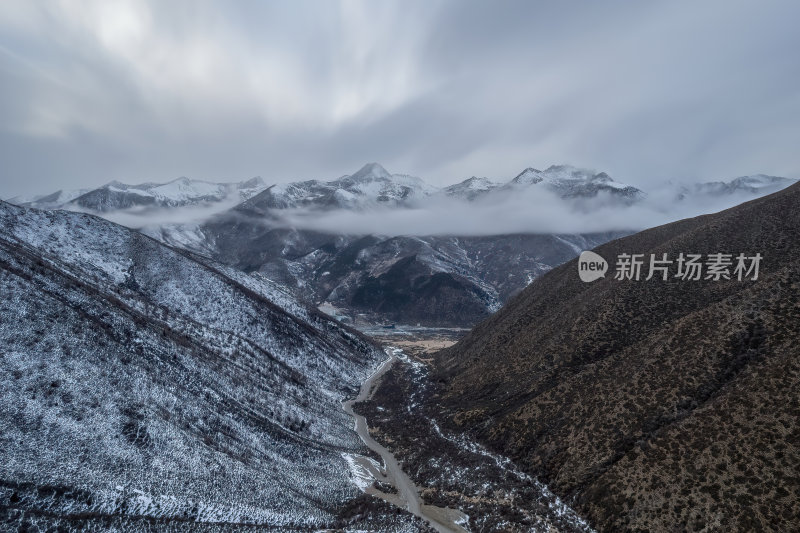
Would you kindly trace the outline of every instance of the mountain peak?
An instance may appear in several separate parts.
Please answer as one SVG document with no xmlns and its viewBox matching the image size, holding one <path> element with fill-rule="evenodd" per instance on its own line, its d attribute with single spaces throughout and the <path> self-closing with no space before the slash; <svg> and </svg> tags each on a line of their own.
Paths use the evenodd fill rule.
<svg viewBox="0 0 800 533">
<path fill-rule="evenodd" d="M 612 181 L 614 180 L 605 172 L 600 172 L 594 176 L 594 179 L 605 182 Z"/>
<path fill-rule="evenodd" d="M 448 196 L 453 197 L 457 197 L 468 200 L 472 200 L 500 186 L 500 184 L 494 182 L 485 177 L 479 177 L 473 176 L 465 180 L 456 184 L 449 186 L 441 190 Z"/>
<path fill-rule="evenodd" d="M 479 189 L 484 190 L 496 187 L 498 184 L 485 177 L 479 177 L 473 176 L 459 183 L 449 186 L 444 190 L 473 189 Z"/>
<path fill-rule="evenodd" d="M 541 171 L 532 167 L 528 167 L 511 180 L 511 183 L 528 185 L 537 183 L 541 182 L 543 178 Z"/>
<path fill-rule="evenodd" d="M 371 179 L 380 178 L 390 178 L 391 174 L 382 166 L 375 162 L 365 164 L 365 165 L 355 173 L 349 176 L 354 179 L 373 178 Z"/>
</svg>

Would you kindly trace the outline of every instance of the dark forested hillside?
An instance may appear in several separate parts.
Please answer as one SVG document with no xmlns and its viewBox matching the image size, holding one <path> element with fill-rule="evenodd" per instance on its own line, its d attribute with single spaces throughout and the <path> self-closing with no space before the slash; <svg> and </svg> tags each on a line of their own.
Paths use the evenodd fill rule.
<svg viewBox="0 0 800 533">
<path fill-rule="evenodd" d="M 440 402 L 451 427 L 467 431 L 509 455 L 568 499 L 601 531 L 797 530 L 800 526 L 800 347 L 800 185 L 716 214 L 680 221 L 607 243 L 594 250 L 611 263 L 606 278 L 590 283 L 581 282 L 576 259 L 542 276 L 494 316 L 480 324 L 463 341 L 439 353 L 435 360 Z M 758 280 L 684 280 L 673 276 L 639 281 L 614 279 L 614 259 L 623 252 L 677 258 L 680 253 L 763 254 Z"/>
</svg>

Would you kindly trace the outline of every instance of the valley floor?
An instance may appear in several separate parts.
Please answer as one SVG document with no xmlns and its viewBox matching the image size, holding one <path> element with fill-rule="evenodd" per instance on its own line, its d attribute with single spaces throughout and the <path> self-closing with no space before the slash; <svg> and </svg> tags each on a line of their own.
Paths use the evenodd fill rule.
<svg viewBox="0 0 800 533">
<path fill-rule="evenodd" d="M 416 516 L 426 520 L 432 528 L 441 533 L 460 532 L 466 531 L 460 524 L 464 523 L 467 517 L 455 509 L 425 504 L 420 497 L 420 490 L 403 470 L 402 466 L 391 452 L 372 438 L 366 418 L 353 411 L 353 405 L 359 403 L 371 400 L 378 382 L 396 364 L 401 361 L 402 351 L 397 348 L 386 350 L 391 354 L 363 384 L 359 395 L 354 399 L 343 403 L 344 410 L 355 418 L 355 430 L 369 449 L 378 454 L 382 462 L 382 466 L 370 457 L 350 455 L 348 459 L 354 478 L 358 479 L 365 493 L 375 496 L 398 507 L 406 509 Z"/>
<path fill-rule="evenodd" d="M 358 402 L 353 404 L 357 423 L 361 421 L 368 434 L 359 433 L 371 449 L 377 449 L 384 460 L 382 468 L 374 461 L 367 461 L 371 466 L 362 469 L 365 491 L 392 503 L 397 503 L 428 520 L 438 531 L 463 531 L 462 525 L 470 531 L 556 531 L 575 532 L 592 531 L 587 524 L 543 485 L 519 470 L 508 459 L 495 455 L 462 435 L 452 435 L 440 428 L 436 421 L 436 415 L 425 406 L 430 404 L 423 400 L 430 392 L 426 382 L 425 353 L 444 340 L 418 339 L 407 340 L 415 356 L 406 356 L 401 349 L 394 349 L 394 364 L 386 364 L 366 383 Z M 450 521 L 450 527 L 446 527 L 447 520 L 435 520 L 442 517 L 456 517 L 463 514 L 463 520 Z M 398 463 L 403 467 L 399 475 L 394 467 Z"/>
<path fill-rule="evenodd" d="M 386 347 L 402 349 L 405 354 L 413 356 L 418 359 L 425 360 L 434 352 L 453 345 L 460 339 L 469 332 L 469 328 L 436 328 L 416 326 L 399 325 L 388 328 L 371 325 L 366 327 L 359 327 L 358 329 Z"/>
</svg>

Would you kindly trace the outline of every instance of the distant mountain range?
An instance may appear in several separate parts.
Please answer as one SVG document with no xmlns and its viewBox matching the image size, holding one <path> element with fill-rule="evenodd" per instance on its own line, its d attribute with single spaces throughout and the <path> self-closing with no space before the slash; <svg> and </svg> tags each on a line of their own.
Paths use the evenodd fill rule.
<svg viewBox="0 0 800 533">
<path fill-rule="evenodd" d="M 263 214 L 282 209 L 312 208 L 321 210 L 336 209 L 364 209 L 380 207 L 413 207 L 444 197 L 468 201 L 484 200 L 492 196 L 501 196 L 536 186 L 551 192 L 563 198 L 590 198 L 604 193 L 629 201 L 635 201 L 643 197 L 644 193 L 635 187 L 616 182 L 606 174 L 562 165 L 550 167 L 544 171 L 528 168 L 507 183 L 497 183 L 485 178 L 471 177 L 457 184 L 442 188 L 429 185 L 419 178 L 402 174 L 391 174 L 377 163 L 369 163 L 353 174 L 328 182 L 315 180 L 271 186 L 242 205 L 241 209 Z"/>
<path fill-rule="evenodd" d="M 386 235 L 366 227 L 357 232 L 345 232 L 319 224 L 312 229 L 296 227 L 285 217 L 300 212 L 306 221 L 330 213 L 387 213 L 424 208 L 447 217 L 448 202 L 479 206 L 502 205 L 517 199 L 545 195 L 584 211 L 601 205 L 610 210 L 642 203 L 647 197 L 646 191 L 618 182 L 606 174 L 559 164 L 540 171 L 529 167 L 505 183 L 474 177 L 444 188 L 433 186 L 416 177 L 390 173 L 377 163 L 369 163 L 354 173 L 330 181 L 312 180 L 267 186 L 259 177 L 239 183 L 219 184 L 181 178 L 166 184 L 127 185 L 114 182 L 82 194 L 60 192 L 34 199 L 17 199 L 21 205 L 51 209 L 59 208 L 95 212 L 113 219 L 116 213 L 141 213 L 141 231 L 163 242 L 193 251 L 248 272 L 259 272 L 289 289 L 295 296 L 320 306 L 345 321 L 392 322 L 438 326 L 469 326 L 489 315 L 536 277 L 587 249 L 631 232 L 625 230 L 554 234 L 535 231 L 496 235 Z M 674 187 L 671 195 L 676 202 L 726 197 L 755 197 L 783 188 L 796 180 L 760 175 L 719 182 Z M 149 213 L 190 206 L 227 205 L 233 205 L 207 220 L 192 223 L 152 222 Z"/>
<path fill-rule="evenodd" d="M 553 165 L 543 171 L 528 167 L 506 183 L 474 176 L 454 185 L 439 187 L 428 184 L 420 178 L 404 174 L 391 174 L 378 163 L 368 163 L 355 173 L 330 181 L 312 180 L 267 186 L 260 176 L 242 182 L 216 183 L 182 177 L 167 183 L 148 183 L 132 185 L 114 181 L 95 189 L 61 190 L 42 196 L 8 198 L 8 202 L 18 205 L 43 209 L 86 209 L 102 213 L 134 207 L 177 207 L 239 199 L 242 204 L 238 209 L 268 214 L 273 211 L 302 208 L 355 210 L 359 209 L 415 206 L 429 198 L 446 197 L 470 201 L 510 192 L 515 192 L 535 186 L 565 198 L 591 198 L 603 193 L 631 202 L 643 199 L 647 193 L 633 186 L 617 182 L 607 174 L 565 165 Z M 764 195 L 782 189 L 798 180 L 760 174 L 739 177 L 726 182 L 719 181 L 673 186 L 676 200 L 699 195 L 726 195 L 741 193 Z"/>
<path fill-rule="evenodd" d="M 594 251 L 611 262 L 609 275 L 591 283 L 580 281 L 577 260 L 570 261 L 539 277 L 495 315 L 475 327 L 462 341 L 436 355 L 431 379 L 436 385 L 434 410 L 443 414 L 445 427 L 474 435 L 500 453 L 508 455 L 573 505 L 598 531 L 795 531 L 800 529 L 799 440 L 800 392 L 800 305 L 800 184 L 712 215 L 700 216 L 653 228 L 597 247 Z M 614 263 L 621 253 L 676 259 L 682 254 L 762 254 L 758 278 L 682 280 L 673 264 L 670 276 L 637 281 L 614 279 Z M 740 186 L 754 186 L 754 179 L 739 180 Z M 758 178 L 755 184 L 772 182 Z"/>
</svg>

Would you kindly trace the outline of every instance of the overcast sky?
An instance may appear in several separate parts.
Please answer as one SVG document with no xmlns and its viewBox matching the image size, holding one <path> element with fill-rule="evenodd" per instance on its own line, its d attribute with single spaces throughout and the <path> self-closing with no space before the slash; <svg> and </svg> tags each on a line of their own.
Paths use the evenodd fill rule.
<svg viewBox="0 0 800 533">
<path fill-rule="evenodd" d="M 98 185 L 114 179 L 128 182 L 165 181 L 181 176 L 224 181 L 260 176 L 269 181 L 336 177 L 356 170 L 367 161 L 380 161 L 389 171 L 415 174 L 434 184 L 448 184 L 475 175 L 507 180 L 525 167 L 565 163 L 606 171 L 619 180 L 647 188 L 668 179 L 716 179 L 761 172 L 800 178 L 800 30 L 800 2 L 790 1 L 585 2 L 527 1 L 285 1 L 62 1 L 4 0 L 0 19 L 0 197 Z"/>
</svg>

